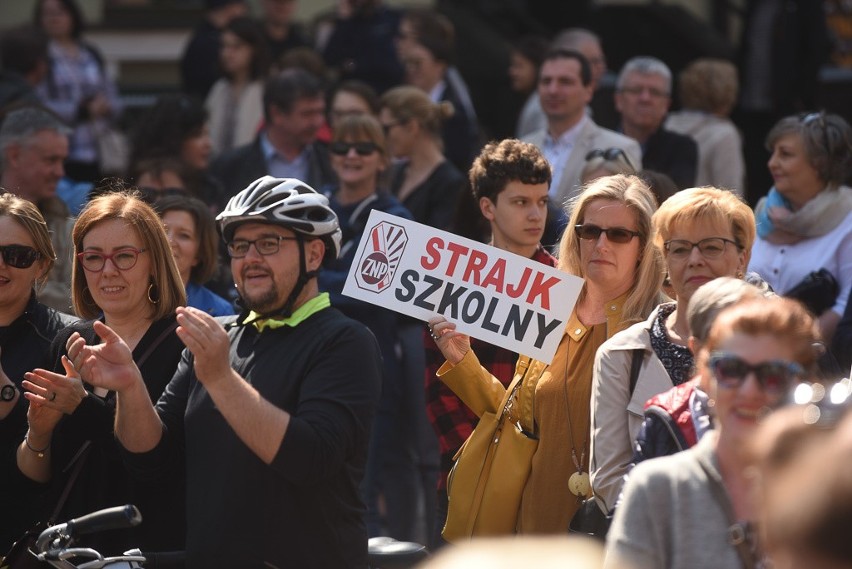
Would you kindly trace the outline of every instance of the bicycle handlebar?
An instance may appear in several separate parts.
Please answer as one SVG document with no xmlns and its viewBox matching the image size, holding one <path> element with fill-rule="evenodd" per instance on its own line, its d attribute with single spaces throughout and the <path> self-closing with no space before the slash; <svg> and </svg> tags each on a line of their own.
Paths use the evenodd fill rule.
<svg viewBox="0 0 852 569">
<path fill-rule="evenodd" d="M 133 527 L 141 523 L 142 519 L 140 512 L 135 506 L 129 504 L 122 506 L 118 506 L 97 511 L 69 521 L 65 523 L 49 527 L 40 534 L 36 543 L 37 552 L 43 552 L 54 539 L 61 538 L 65 544 L 70 543 L 76 536 L 107 530 Z"/>
</svg>

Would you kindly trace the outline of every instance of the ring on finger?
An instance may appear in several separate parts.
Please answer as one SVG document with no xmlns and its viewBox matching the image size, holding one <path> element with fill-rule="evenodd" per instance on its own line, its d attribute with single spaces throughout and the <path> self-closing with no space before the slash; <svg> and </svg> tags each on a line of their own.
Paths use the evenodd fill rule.
<svg viewBox="0 0 852 569">
<path fill-rule="evenodd" d="M 53 392 L 50 394 L 49 401 L 54 401 L 56 398 L 56 392 Z"/>
</svg>

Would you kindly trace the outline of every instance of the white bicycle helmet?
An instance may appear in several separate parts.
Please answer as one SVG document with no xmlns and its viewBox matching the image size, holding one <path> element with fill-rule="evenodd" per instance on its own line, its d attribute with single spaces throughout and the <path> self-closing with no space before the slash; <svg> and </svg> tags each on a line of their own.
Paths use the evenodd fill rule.
<svg viewBox="0 0 852 569">
<path fill-rule="evenodd" d="M 328 199 L 300 180 L 293 178 L 275 178 L 271 176 L 264 176 L 254 182 L 230 199 L 223 211 L 216 217 L 223 237 L 226 242 L 231 240 L 237 226 L 243 223 L 255 221 L 278 225 L 304 235 L 323 239 L 327 247 L 326 255 L 330 258 L 336 258 L 340 252 L 342 236 L 337 216 L 329 205 Z"/>
</svg>

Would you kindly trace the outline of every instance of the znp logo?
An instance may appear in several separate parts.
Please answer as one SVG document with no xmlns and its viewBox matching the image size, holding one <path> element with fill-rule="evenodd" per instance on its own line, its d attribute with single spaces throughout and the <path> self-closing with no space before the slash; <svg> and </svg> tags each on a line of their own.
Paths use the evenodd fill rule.
<svg viewBox="0 0 852 569">
<path fill-rule="evenodd" d="M 378 294 L 388 287 L 391 283 L 408 239 L 404 228 L 386 221 L 382 221 L 367 231 L 364 238 L 369 239 L 364 249 L 355 274 L 357 285 L 361 288 Z"/>
</svg>

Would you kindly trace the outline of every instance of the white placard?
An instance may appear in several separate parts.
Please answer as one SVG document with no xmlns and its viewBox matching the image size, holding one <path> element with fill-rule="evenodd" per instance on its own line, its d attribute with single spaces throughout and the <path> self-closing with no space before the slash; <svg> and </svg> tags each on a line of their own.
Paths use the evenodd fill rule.
<svg viewBox="0 0 852 569">
<path fill-rule="evenodd" d="M 518 255 L 418 223 L 374 210 L 371 214 L 345 284 L 343 294 L 426 321 L 439 313 L 456 324 L 458 331 L 544 362 L 551 362 L 582 286 L 582 279 Z"/>
</svg>

